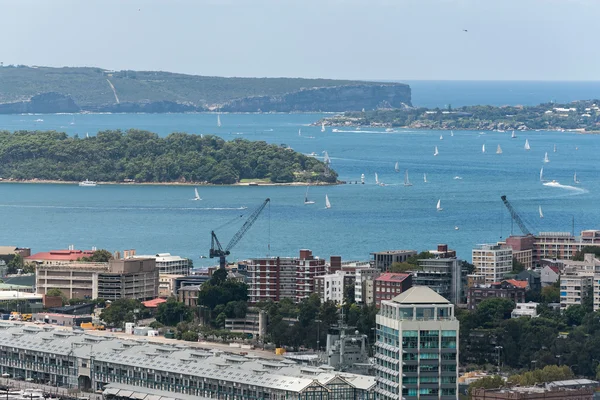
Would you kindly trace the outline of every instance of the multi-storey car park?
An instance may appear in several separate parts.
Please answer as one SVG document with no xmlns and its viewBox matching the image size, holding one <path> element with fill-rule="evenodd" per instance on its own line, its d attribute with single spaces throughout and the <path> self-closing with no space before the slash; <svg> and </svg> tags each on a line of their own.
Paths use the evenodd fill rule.
<svg viewBox="0 0 600 400">
<path fill-rule="evenodd" d="M 331 367 L 308 367 L 284 358 L 270 359 L 256 354 L 244 355 L 228 353 L 216 349 L 208 350 L 189 346 L 177 341 L 170 343 L 152 343 L 145 340 L 128 340 L 108 335 L 100 336 L 77 331 L 62 330 L 48 326 L 41 327 L 16 323 L 1 323 L 0 328 L 0 373 L 4 376 L 83 390 L 100 391 L 123 384 L 131 391 L 151 394 L 155 391 L 173 393 L 172 398 L 195 396 L 202 398 L 237 399 L 265 399 L 269 400 L 292 399 L 342 399 L 365 400 L 374 399 L 375 377 L 333 371 Z"/>
</svg>

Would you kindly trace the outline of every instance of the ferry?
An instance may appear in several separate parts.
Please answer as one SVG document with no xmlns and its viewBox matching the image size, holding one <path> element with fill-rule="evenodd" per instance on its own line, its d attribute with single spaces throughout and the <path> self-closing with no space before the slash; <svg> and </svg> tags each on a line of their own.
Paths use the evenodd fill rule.
<svg viewBox="0 0 600 400">
<path fill-rule="evenodd" d="M 87 178 L 85 181 L 79 182 L 79 186 L 82 187 L 93 187 L 97 186 L 97 183 L 94 181 L 89 181 Z"/>
</svg>

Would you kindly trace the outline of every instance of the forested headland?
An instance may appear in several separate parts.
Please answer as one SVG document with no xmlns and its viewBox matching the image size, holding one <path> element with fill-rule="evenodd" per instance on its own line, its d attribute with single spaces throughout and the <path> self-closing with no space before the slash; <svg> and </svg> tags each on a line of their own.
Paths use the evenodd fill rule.
<svg viewBox="0 0 600 400">
<path fill-rule="evenodd" d="M 244 179 L 266 181 L 274 183 L 308 182 L 336 183 L 337 178 L 335 171 L 327 171 L 323 162 L 285 147 L 269 144 L 263 141 L 251 141 L 239 139 L 227 141 L 212 135 L 196 135 L 184 133 L 173 133 L 163 138 L 152 132 L 131 129 L 126 131 L 100 131 L 97 135 L 83 138 L 69 136 L 65 133 L 54 131 L 0 131 L 0 177 L 4 180 L 24 180 L 81 181 L 87 179 L 101 182 L 186 183 L 234 184 Z"/>
</svg>

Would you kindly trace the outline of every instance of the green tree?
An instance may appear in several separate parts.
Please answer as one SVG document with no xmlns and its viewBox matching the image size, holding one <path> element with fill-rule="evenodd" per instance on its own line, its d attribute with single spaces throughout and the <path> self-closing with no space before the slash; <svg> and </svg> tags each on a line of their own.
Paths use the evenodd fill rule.
<svg viewBox="0 0 600 400">
<path fill-rule="evenodd" d="M 398 273 L 404 273 L 418 269 L 415 265 L 416 264 L 411 264 L 407 262 L 393 262 L 389 268 L 389 272 Z"/>
<path fill-rule="evenodd" d="M 493 326 L 498 324 L 502 320 L 511 318 L 511 313 L 515 307 L 515 303 L 511 300 L 504 298 L 490 298 L 482 301 L 477 307 L 476 312 L 476 316 L 479 321 L 483 322 L 483 326 Z"/>
<path fill-rule="evenodd" d="M 194 331 L 188 331 L 190 330 L 186 331 L 181 335 L 181 340 L 188 341 L 198 342 L 198 333 Z"/>
<path fill-rule="evenodd" d="M 174 326 L 181 322 L 187 322 L 193 320 L 193 314 L 190 308 L 183 303 L 179 302 L 174 298 L 170 297 L 165 303 L 161 303 L 158 307 L 156 315 L 156 320 L 162 324 L 168 326 Z"/>
<path fill-rule="evenodd" d="M 513 265 L 512 272 L 510 273 L 517 274 L 525 270 L 525 265 L 519 261 L 515 258 L 513 258 Z"/>
<path fill-rule="evenodd" d="M 575 261 L 584 261 L 584 258 L 585 254 L 594 254 L 595 257 L 600 257 L 600 248 L 596 246 L 584 246 L 581 250 L 576 252 L 573 256 L 572 259 Z"/>
<path fill-rule="evenodd" d="M 102 311 L 100 317 L 104 322 L 110 326 L 123 327 L 126 322 L 131 322 L 148 317 L 150 313 L 139 300 L 129 299 L 119 299 L 114 301 Z"/>
<path fill-rule="evenodd" d="M 50 296 L 55 297 L 53 296 L 61 297 L 61 301 L 64 306 L 65 302 L 66 304 L 68 300 L 67 298 L 62 291 L 56 288 L 51 288 L 53 289 L 49 289 L 46 293 L 47 296 Z"/>
<path fill-rule="evenodd" d="M 502 377 L 498 375 L 491 376 L 487 376 L 477 380 L 470 384 L 468 388 L 468 395 L 470 399 L 474 389 L 494 389 L 504 387 L 505 383 Z"/>
<path fill-rule="evenodd" d="M 18 273 L 19 270 L 23 270 L 24 268 L 24 261 L 23 257 L 19 254 L 15 254 L 13 258 L 7 263 L 7 274 L 14 274 Z"/>
<path fill-rule="evenodd" d="M 547 286 L 541 289 L 541 298 L 543 303 L 556 303 L 560 302 L 560 290 L 558 287 L 551 285 L 552 286 Z"/>
</svg>

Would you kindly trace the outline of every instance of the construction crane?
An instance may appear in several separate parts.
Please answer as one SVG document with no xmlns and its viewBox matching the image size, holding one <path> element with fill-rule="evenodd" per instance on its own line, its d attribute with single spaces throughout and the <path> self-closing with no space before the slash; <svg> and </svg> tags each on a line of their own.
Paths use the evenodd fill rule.
<svg viewBox="0 0 600 400">
<path fill-rule="evenodd" d="M 211 246 L 209 254 L 209 258 L 219 258 L 219 265 L 222 270 L 226 267 L 226 256 L 230 254 L 231 249 L 240 241 L 257 219 L 263 210 L 270 201 L 268 197 L 257 209 L 253 211 L 246 221 L 236 234 L 232 238 L 224 249 L 218 239 L 214 231 L 211 231 Z"/>
<path fill-rule="evenodd" d="M 505 194 L 501 198 L 504 204 L 508 210 L 512 218 L 517 224 L 522 232 L 525 236 L 529 236 L 533 235 L 531 233 L 518 214 L 507 199 Z"/>
</svg>

